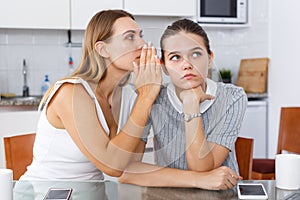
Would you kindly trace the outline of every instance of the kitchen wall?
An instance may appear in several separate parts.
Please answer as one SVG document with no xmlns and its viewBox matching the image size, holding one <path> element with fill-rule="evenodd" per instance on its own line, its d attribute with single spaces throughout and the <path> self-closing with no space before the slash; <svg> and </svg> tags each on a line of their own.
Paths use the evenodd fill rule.
<svg viewBox="0 0 300 200">
<path fill-rule="evenodd" d="M 81 52 L 81 48 L 71 48 L 64 47 L 68 40 L 66 30 L 38 30 L 0 29 L 0 92 L 5 93 L 14 93 L 18 95 L 22 94 L 23 79 L 22 70 L 23 59 L 25 59 L 28 67 L 28 83 L 30 90 L 30 94 L 35 95 L 41 95 L 41 85 L 44 79 L 44 75 L 48 74 L 51 81 L 53 82 L 69 73 L 68 62 L 70 53 L 74 59 L 74 65 L 76 66 L 80 57 Z M 83 35 L 83 31 L 77 31 L 73 33 L 73 40 L 81 42 Z"/>
<path fill-rule="evenodd" d="M 15 93 L 21 96 L 23 83 L 22 68 L 22 60 L 26 59 L 28 66 L 28 84 L 30 88 L 30 93 L 34 95 L 41 94 L 41 86 L 45 74 L 48 74 L 51 81 L 53 82 L 69 73 L 68 62 L 69 55 L 72 55 L 74 62 L 74 66 L 78 66 L 80 60 L 81 48 L 76 47 L 68 48 L 65 45 L 68 40 L 66 30 L 35 30 L 13 29 L 0 29 L 0 92 L 5 93 Z M 211 47 L 215 54 L 215 66 L 217 69 L 226 68 L 232 69 L 234 74 L 233 82 L 236 81 L 240 59 L 252 57 L 263 57 L 268 56 L 268 0 L 249 0 L 250 12 L 250 26 L 242 28 L 212 27 L 203 27 L 207 30 L 211 43 Z M 144 31 L 145 39 L 151 41 L 158 47 L 159 37 L 166 26 L 178 18 L 172 17 L 136 17 L 139 24 L 143 27 Z M 72 42 L 82 42 L 84 31 L 72 31 Z"/>
</svg>

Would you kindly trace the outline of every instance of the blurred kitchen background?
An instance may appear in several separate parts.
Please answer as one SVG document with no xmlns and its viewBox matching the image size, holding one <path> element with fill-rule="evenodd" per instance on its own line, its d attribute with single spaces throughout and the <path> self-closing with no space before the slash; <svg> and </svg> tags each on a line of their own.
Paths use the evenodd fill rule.
<svg viewBox="0 0 300 200">
<path fill-rule="evenodd" d="M 0 93 L 13 93 L 17 95 L 22 95 L 23 79 L 22 71 L 23 59 L 26 59 L 28 85 L 30 89 L 30 95 L 41 95 L 41 88 L 45 75 L 49 75 L 49 79 L 52 83 L 70 72 L 69 60 L 72 56 L 74 68 L 78 66 L 81 54 L 81 46 L 85 27 L 89 19 L 96 11 L 101 10 L 95 0 L 48 0 L 49 4 L 43 1 L 33 0 L 22 1 L 16 0 L 7 1 L 1 0 L 0 11 Z M 265 141 L 263 145 L 264 151 L 263 156 L 274 157 L 277 145 L 277 138 L 279 123 L 280 106 L 300 106 L 300 91 L 297 87 L 299 80 L 300 69 L 298 60 L 300 49 L 300 0 L 248 0 L 249 8 L 249 22 L 245 25 L 203 25 L 210 39 L 211 47 L 215 54 L 215 68 L 220 69 L 224 68 L 232 70 L 233 75 L 232 82 L 236 83 L 240 63 L 241 59 L 266 57 L 270 58 L 268 78 L 267 98 L 263 100 L 263 128 Z M 144 30 L 145 40 L 153 42 L 155 46 L 159 49 L 159 38 L 165 27 L 173 21 L 182 17 L 195 18 L 196 12 L 196 0 L 177 1 L 169 0 L 164 1 L 136 0 L 110 0 L 109 2 L 102 0 L 106 4 L 111 4 L 104 8 L 124 8 L 134 14 L 137 21 Z M 34 12 L 41 17 L 32 19 L 36 24 L 31 24 L 27 15 L 34 16 Z M 256 123 L 250 120 L 248 124 L 253 124 L 255 133 Z M 68 30 L 71 30 L 71 37 L 68 37 Z M 85 10 L 91 12 L 86 15 Z M 176 13 L 176 9 L 181 11 Z"/>
</svg>

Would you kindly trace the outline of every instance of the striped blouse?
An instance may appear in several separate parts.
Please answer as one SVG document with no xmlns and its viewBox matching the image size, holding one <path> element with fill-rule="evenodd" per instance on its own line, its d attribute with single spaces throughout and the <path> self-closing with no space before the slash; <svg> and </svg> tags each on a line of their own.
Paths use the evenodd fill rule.
<svg viewBox="0 0 300 200">
<path fill-rule="evenodd" d="M 202 115 L 203 126 L 207 141 L 221 145 L 229 149 L 230 153 L 222 165 L 227 166 L 238 172 L 238 166 L 235 154 L 235 142 L 239 133 L 246 108 L 247 104 L 247 97 L 243 89 L 232 84 L 216 83 L 208 79 L 209 84 L 213 82 L 216 88 L 214 93 L 215 99 L 207 107 L 207 102 L 201 103 L 200 108 Z M 188 170 L 185 151 L 185 125 L 182 111 L 179 109 L 174 107 L 174 99 L 169 99 L 178 97 L 175 95 L 170 95 L 170 87 L 163 86 L 159 95 L 152 107 L 149 119 L 149 123 L 145 128 L 143 137 L 145 141 L 150 132 L 150 128 L 152 127 L 156 162 L 158 165 L 173 168 L 183 169 Z M 175 103 L 181 101 L 175 99 Z M 201 109 L 206 106 L 206 109 Z"/>
</svg>

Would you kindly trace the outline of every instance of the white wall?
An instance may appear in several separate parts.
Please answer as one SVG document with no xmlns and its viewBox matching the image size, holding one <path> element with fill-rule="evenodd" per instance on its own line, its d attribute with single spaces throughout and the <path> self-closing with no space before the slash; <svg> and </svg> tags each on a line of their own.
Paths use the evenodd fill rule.
<svg viewBox="0 0 300 200">
<path fill-rule="evenodd" d="M 269 114 L 269 156 L 273 158 L 276 152 L 278 137 L 280 110 L 281 106 L 300 106 L 300 95 L 299 82 L 300 66 L 299 62 L 300 44 L 300 1 L 296 0 L 270 0 L 270 11 L 271 9 L 270 18 L 270 46 L 271 63 L 269 73 L 269 93 L 270 97 Z"/>
</svg>

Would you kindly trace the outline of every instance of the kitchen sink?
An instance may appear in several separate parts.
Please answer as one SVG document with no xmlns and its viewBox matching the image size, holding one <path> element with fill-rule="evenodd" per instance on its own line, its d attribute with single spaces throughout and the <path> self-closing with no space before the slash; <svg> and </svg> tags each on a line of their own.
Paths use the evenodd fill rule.
<svg viewBox="0 0 300 200">
<path fill-rule="evenodd" d="M 15 97 L 11 98 L 11 100 L 22 101 L 31 101 L 39 99 L 39 98 L 35 96 L 31 96 L 25 97 L 21 96 L 19 97 Z"/>
<path fill-rule="evenodd" d="M 42 98 L 42 96 L 30 96 L 26 97 L 20 96 L 16 96 L 12 97 L 2 97 L 0 101 L 0 106 L 26 106 L 31 105 L 35 106 L 39 105 L 40 102 Z"/>
</svg>

